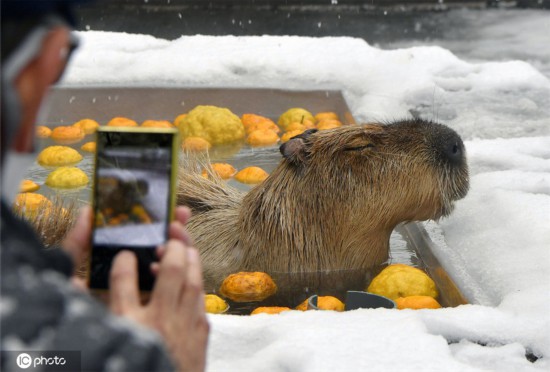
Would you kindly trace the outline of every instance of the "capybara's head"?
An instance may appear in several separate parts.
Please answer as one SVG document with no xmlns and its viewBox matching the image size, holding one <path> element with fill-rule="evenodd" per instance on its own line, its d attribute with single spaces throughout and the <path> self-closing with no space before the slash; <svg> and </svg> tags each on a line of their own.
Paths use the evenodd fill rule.
<svg viewBox="0 0 550 372">
<path fill-rule="evenodd" d="M 391 225 L 404 221 L 434 219 L 447 215 L 453 210 L 455 201 L 464 197 L 469 189 L 469 179 L 464 144 L 456 132 L 444 125 L 422 120 L 404 120 L 390 124 L 372 124 L 347 126 L 325 131 L 309 130 L 291 139 L 280 147 L 284 160 L 279 171 L 302 183 L 304 193 L 320 194 L 315 189 L 325 188 L 342 207 L 351 208 L 358 212 L 369 210 L 362 218 L 378 218 Z M 374 209 L 378 215 L 371 215 Z"/>
<path fill-rule="evenodd" d="M 109 207 L 116 214 L 125 213 L 129 213 L 132 207 L 136 204 L 141 204 L 144 196 L 147 195 L 149 187 L 147 181 L 141 179 L 131 180 L 123 180 L 119 178 L 111 176 L 98 177 L 98 191 L 97 195 L 98 199 L 98 207 L 101 211 Z"/>
</svg>

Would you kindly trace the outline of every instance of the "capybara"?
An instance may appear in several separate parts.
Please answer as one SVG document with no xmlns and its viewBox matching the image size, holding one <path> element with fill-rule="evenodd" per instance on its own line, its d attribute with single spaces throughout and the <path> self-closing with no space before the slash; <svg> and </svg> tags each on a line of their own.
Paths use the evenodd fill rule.
<svg viewBox="0 0 550 372">
<path fill-rule="evenodd" d="M 178 204 L 188 205 L 194 211 L 188 227 L 202 258 L 207 290 L 216 289 L 226 275 L 240 271 L 263 271 L 271 274 L 284 273 L 354 272 L 378 266 L 388 259 L 390 234 L 397 224 L 407 221 L 435 219 L 448 215 L 453 209 L 455 201 L 464 197 L 469 187 L 468 169 L 463 142 L 456 132 L 441 124 L 416 119 L 384 124 L 351 125 L 325 131 L 309 130 L 291 139 L 280 147 L 283 158 L 277 167 L 266 180 L 245 194 L 219 180 L 203 178 L 198 172 L 181 171 L 178 192 Z M 298 285 L 290 279 L 290 285 Z"/>
<path fill-rule="evenodd" d="M 137 204 L 141 204 L 143 198 L 148 192 L 148 183 L 144 180 L 130 180 L 126 181 L 116 177 L 110 176 L 103 176 L 98 178 L 97 194 L 98 200 L 97 202 L 99 210 L 111 209 L 111 214 L 116 215 L 124 213 L 129 214 L 133 206 Z"/>
</svg>

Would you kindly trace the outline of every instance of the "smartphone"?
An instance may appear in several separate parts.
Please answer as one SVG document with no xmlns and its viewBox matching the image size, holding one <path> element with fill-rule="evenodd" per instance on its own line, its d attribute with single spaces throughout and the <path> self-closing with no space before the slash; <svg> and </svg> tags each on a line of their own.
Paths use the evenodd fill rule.
<svg viewBox="0 0 550 372">
<path fill-rule="evenodd" d="M 89 287 L 94 290 L 107 290 L 109 286 L 109 275 L 113 259 L 122 249 L 134 252 L 138 259 L 139 287 L 141 291 L 151 291 L 155 280 L 150 268 L 152 262 L 157 261 L 156 248 L 167 241 L 169 225 L 172 219 L 175 202 L 175 186 L 178 166 L 179 142 L 177 129 L 102 127 L 97 130 L 97 135 L 93 190 L 93 226 L 91 238 L 92 247 L 88 271 Z"/>
</svg>

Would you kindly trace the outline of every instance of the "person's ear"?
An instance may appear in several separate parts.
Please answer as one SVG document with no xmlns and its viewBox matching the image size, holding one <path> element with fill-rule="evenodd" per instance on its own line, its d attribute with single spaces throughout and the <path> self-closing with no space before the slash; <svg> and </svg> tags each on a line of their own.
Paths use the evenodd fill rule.
<svg viewBox="0 0 550 372">
<path fill-rule="evenodd" d="M 68 28 L 60 26 L 52 29 L 46 37 L 44 41 L 41 56 L 39 60 L 40 69 L 43 74 L 47 84 L 49 86 L 57 82 L 66 67 L 67 59 L 69 55 L 70 31 Z"/>
<path fill-rule="evenodd" d="M 41 49 L 36 58 L 30 61 L 21 71 L 15 81 L 15 88 L 18 93 L 21 104 L 22 114 L 22 120 L 19 129 L 14 138 L 13 148 L 19 152 L 27 152 L 32 150 L 32 146 L 34 135 L 34 124 L 43 99 L 50 86 L 56 81 L 63 71 L 65 67 L 69 43 L 69 30 L 64 27 L 56 27 L 49 32 L 43 40 Z"/>
</svg>

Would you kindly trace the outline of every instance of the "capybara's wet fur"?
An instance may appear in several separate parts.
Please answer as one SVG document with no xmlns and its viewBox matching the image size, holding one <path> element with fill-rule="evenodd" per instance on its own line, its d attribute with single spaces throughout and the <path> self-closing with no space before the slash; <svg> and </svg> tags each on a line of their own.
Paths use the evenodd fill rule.
<svg viewBox="0 0 550 372">
<path fill-rule="evenodd" d="M 78 208 L 75 201 L 64 201 L 58 194 L 51 199 L 51 204 L 47 203 L 41 203 L 36 210 L 42 211 L 39 213 L 26 213 L 22 210 L 18 209 L 14 209 L 14 214 L 20 218 L 25 220 L 31 225 L 46 248 L 54 248 L 59 247 L 62 241 L 68 232 L 74 225 L 78 212 Z"/>
<path fill-rule="evenodd" d="M 263 271 L 278 276 L 287 276 L 289 286 L 309 285 L 298 281 L 312 273 L 339 272 L 345 277 L 347 272 L 357 272 L 378 266 L 388 259 L 390 234 L 396 225 L 405 221 L 436 219 L 452 212 L 454 201 L 464 197 L 469 187 L 468 171 L 463 142 L 454 131 L 440 124 L 419 120 L 407 120 L 388 124 L 374 124 L 347 126 L 325 131 L 309 130 L 283 144 L 280 149 L 284 159 L 265 181 L 245 194 L 233 189 L 220 180 L 203 178 L 198 171 L 181 171 L 177 203 L 190 206 L 194 213 L 188 227 L 202 256 L 207 290 L 219 288 L 219 283 L 230 273 L 241 271 Z"/>
</svg>

